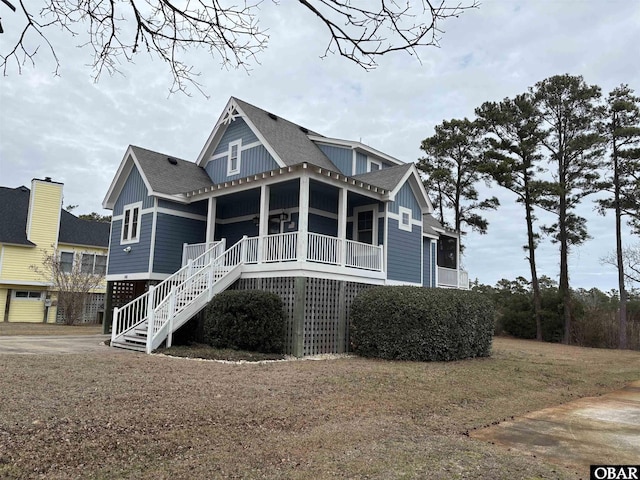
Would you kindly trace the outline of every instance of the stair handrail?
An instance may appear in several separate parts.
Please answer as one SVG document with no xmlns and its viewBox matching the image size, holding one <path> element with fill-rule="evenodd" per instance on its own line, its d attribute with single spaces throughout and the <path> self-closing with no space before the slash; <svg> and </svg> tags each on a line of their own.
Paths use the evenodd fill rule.
<svg viewBox="0 0 640 480">
<path fill-rule="evenodd" d="M 161 343 L 164 338 L 158 340 L 158 336 L 165 336 L 165 327 L 171 324 L 178 313 L 186 308 L 196 300 L 199 296 L 210 292 L 216 282 L 240 265 L 246 263 L 246 245 L 249 240 L 247 236 L 243 238 L 216 258 L 211 260 L 208 264 L 197 270 L 180 284 L 173 286 L 169 294 L 158 303 L 149 316 L 146 352 L 151 353 L 155 345 Z M 197 294 L 189 299 L 189 303 L 179 305 L 177 301 L 181 294 L 187 296 Z M 169 308 L 165 315 L 159 315 L 164 308 Z M 166 332 L 167 336 L 171 334 L 170 329 Z M 193 291 L 185 292 L 188 288 Z M 198 288 L 193 289 L 195 283 Z"/>
<path fill-rule="evenodd" d="M 206 257 L 213 257 L 212 253 L 221 246 L 227 245 L 225 239 L 220 240 L 222 241 L 214 242 L 210 248 L 154 287 L 150 286 L 149 290 L 142 295 L 138 297 L 119 308 L 114 308 L 112 323 L 112 331 L 111 340 L 114 341 L 119 337 L 134 329 L 147 318 L 147 313 L 151 311 L 150 306 L 155 309 L 160 302 L 169 296 L 172 286 L 183 283 L 186 278 L 190 277 L 193 273 L 194 265 L 198 266 L 202 264 Z M 212 263 L 211 259 L 207 264 Z"/>
</svg>

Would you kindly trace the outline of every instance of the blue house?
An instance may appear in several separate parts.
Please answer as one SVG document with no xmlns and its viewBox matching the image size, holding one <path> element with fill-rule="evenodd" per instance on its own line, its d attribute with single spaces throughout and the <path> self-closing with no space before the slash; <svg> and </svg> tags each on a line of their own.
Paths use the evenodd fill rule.
<svg viewBox="0 0 640 480">
<path fill-rule="evenodd" d="M 195 163 L 133 146 L 128 148 L 102 205 L 113 212 L 107 275 L 107 312 L 112 315 L 112 345 L 150 352 L 165 342 L 170 346 L 174 332 L 206 306 L 213 296 L 227 289 L 261 289 L 275 292 L 283 299 L 288 321 L 286 342 L 290 353 L 299 356 L 348 350 L 348 315 L 352 300 L 360 291 L 373 285 L 411 285 L 429 287 L 468 288 L 468 275 L 459 267 L 459 239 L 457 233 L 445 229 L 431 215 L 433 208 L 415 165 L 403 162 L 359 142 L 327 137 L 232 97 L 218 120 Z"/>
</svg>

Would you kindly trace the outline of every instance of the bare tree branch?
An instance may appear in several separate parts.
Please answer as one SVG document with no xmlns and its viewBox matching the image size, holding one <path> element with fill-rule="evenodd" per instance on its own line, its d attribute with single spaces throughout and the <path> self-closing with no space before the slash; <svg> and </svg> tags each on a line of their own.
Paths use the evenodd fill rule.
<svg viewBox="0 0 640 480">
<path fill-rule="evenodd" d="M 14 62 L 20 74 L 26 61 L 33 65 L 40 47 L 28 48 L 27 36 L 35 36 L 36 44 L 46 43 L 56 64 L 55 75 L 59 72 L 60 63 L 54 47 L 47 38 L 45 29 L 54 25 L 74 37 L 80 35 L 75 28 L 86 28 L 85 41 L 80 46 L 93 50 L 93 77 L 96 82 L 104 71 L 112 75 L 120 72 L 121 62 L 133 62 L 135 54 L 144 52 L 166 63 L 174 80 L 169 92 L 181 91 L 188 94 L 187 87 L 192 86 L 204 94 L 198 81 L 199 74 L 185 58 L 189 50 L 204 49 L 211 57 L 219 59 L 222 68 L 242 68 L 249 72 L 251 64 L 258 63 L 257 57 L 267 46 L 269 38 L 265 29 L 259 26 L 257 14 L 263 0 L 246 0 L 236 6 L 214 0 L 47 0 L 44 8 L 36 15 L 20 0 L 20 12 L 24 18 L 24 28 L 8 53 L 0 52 L 0 67 L 6 76 Z M 336 52 L 367 70 L 375 69 L 379 56 L 398 51 L 406 51 L 417 58 L 417 47 L 438 46 L 441 31 L 439 23 L 448 18 L 457 17 L 466 10 L 479 7 L 479 3 L 475 0 L 465 5 L 446 6 L 445 0 L 435 3 L 430 0 L 422 0 L 419 7 L 388 0 L 377 2 L 352 2 L 348 0 L 297 0 L 326 26 L 330 39 L 323 56 Z M 8 0 L 0 0 L 6 5 L 11 6 Z"/>
<path fill-rule="evenodd" d="M 92 292 L 102 286 L 105 278 L 106 255 L 104 265 L 100 266 L 92 262 L 89 268 L 83 264 L 83 258 L 86 254 L 91 260 L 98 258 L 92 253 L 75 253 L 71 264 L 65 264 L 61 258 L 61 254 L 56 248 L 51 251 L 45 250 L 43 254 L 42 265 L 30 265 L 31 270 L 38 274 L 46 283 L 51 283 L 58 296 L 58 309 L 64 312 L 65 324 L 81 323 L 83 314 L 85 301 Z"/>
</svg>

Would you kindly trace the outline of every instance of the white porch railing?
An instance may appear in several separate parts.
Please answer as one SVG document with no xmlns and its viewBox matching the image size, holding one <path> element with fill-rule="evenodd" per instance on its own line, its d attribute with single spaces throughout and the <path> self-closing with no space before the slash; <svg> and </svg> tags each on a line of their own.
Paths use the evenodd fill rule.
<svg viewBox="0 0 640 480">
<path fill-rule="evenodd" d="M 271 263 L 293 261 L 307 261 L 368 270 L 383 271 L 382 247 L 370 245 L 309 232 L 304 254 L 299 251 L 298 232 L 261 237 L 246 237 L 218 255 L 218 251 L 224 248 L 225 241 L 213 243 L 200 255 L 187 261 L 185 266 L 156 286 L 150 286 L 149 291 L 120 308 L 113 308 L 112 341 L 120 344 L 146 325 L 146 350 L 149 354 L 166 339 L 169 347 L 173 332 L 205 306 L 212 297 L 230 286 L 240 276 L 242 264 Z M 196 248 L 187 251 L 195 252 Z"/>
<path fill-rule="evenodd" d="M 346 254 L 345 265 L 349 267 L 378 271 L 383 271 L 383 247 L 361 243 L 349 240 L 346 240 Z"/>
<path fill-rule="evenodd" d="M 438 286 L 450 288 L 469 289 L 468 271 L 453 269 L 442 267 L 438 267 Z"/>
<path fill-rule="evenodd" d="M 211 259 L 211 257 L 216 258 L 224 252 L 226 248 L 226 242 L 224 239 L 220 241 L 195 244 L 183 244 L 182 263 L 182 267 L 186 266 L 189 260 L 193 260 L 197 258 L 200 260 L 198 267 L 208 264 Z M 202 255 L 207 251 L 209 255 Z"/>
<path fill-rule="evenodd" d="M 313 233 L 309 233 L 308 237 L 307 260 L 313 262 L 337 265 L 341 263 L 341 252 L 342 254 L 341 242 L 339 238 Z"/>
<path fill-rule="evenodd" d="M 263 238 L 263 249 L 262 262 L 271 262 L 294 261 L 298 258 L 297 251 L 297 247 L 298 231 L 274 235 L 269 235 Z"/>
</svg>

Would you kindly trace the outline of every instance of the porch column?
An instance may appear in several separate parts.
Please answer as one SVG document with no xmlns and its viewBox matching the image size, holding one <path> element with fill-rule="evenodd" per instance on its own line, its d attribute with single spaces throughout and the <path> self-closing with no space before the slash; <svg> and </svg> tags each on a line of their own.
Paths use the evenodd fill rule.
<svg viewBox="0 0 640 480">
<path fill-rule="evenodd" d="M 297 247 L 297 257 L 298 261 L 306 261 L 307 256 L 308 236 L 309 197 L 310 178 L 305 171 L 300 179 L 299 204 L 298 232 Z"/>
<path fill-rule="evenodd" d="M 347 202 L 348 190 L 340 188 L 339 192 L 338 201 L 338 227 L 337 234 L 339 241 L 340 248 L 339 253 L 338 264 L 344 267 L 346 260 L 346 238 L 347 216 Z"/>
<path fill-rule="evenodd" d="M 257 262 L 261 263 L 263 258 L 264 250 L 264 240 L 268 233 L 270 188 L 270 187 L 267 185 L 262 185 L 260 195 L 260 210 L 259 214 L 260 222 L 259 221 Z"/>
<path fill-rule="evenodd" d="M 210 197 L 208 201 L 207 229 L 206 230 L 206 239 L 207 245 L 214 241 L 215 235 L 215 224 L 217 204 L 217 199 L 214 197 Z"/>
</svg>

